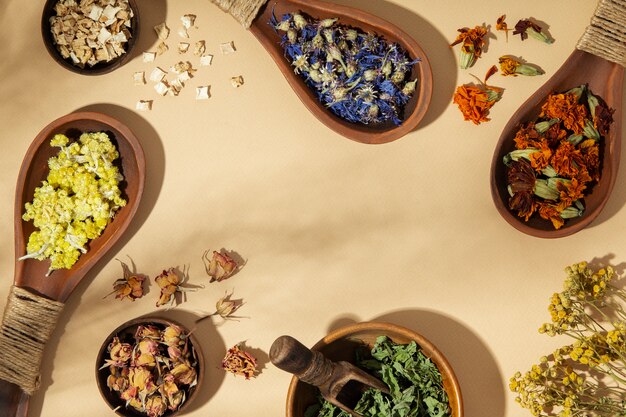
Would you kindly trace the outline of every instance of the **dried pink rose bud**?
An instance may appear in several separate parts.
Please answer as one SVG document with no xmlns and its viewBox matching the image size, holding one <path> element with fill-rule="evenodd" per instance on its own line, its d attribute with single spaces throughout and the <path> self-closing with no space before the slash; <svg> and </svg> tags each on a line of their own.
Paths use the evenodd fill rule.
<svg viewBox="0 0 626 417">
<path fill-rule="evenodd" d="M 252 355 L 245 351 L 240 349 L 240 344 L 237 344 L 228 350 L 221 364 L 223 369 L 234 374 L 244 376 L 247 380 L 256 375 L 256 360 Z"/>
<path fill-rule="evenodd" d="M 183 384 L 190 385 L 195 385 L 197 378 L 197 374 L 195 369 L 186 364 L 181 362 L 176 365 L 171 371 L 171 375 L 173 375 L 176 382 Z"/>
<path fill-rule="evenodd" d="M 110 355 L 110 359 L 105 360 L 105 364 L 101 367 L 103 368 L 107 366 L 119 367 L 123 367 L 130 360 L 132 353 L 132 347 L 130 344 L 121 342 L 118 337 L 114 337 L 111 343 L 109 344 L 108 349 Z"/>
<path fill-rule="evenodd" d="M 210 259 L 208 250 L 203 253 L 203 262 L 204 262 L 206 271 L 210 278 L 210 282 L 218 281 L 219 282 L 229 277 L 237 270 L 238 266 L 236 262 L 226 253 L 220 253 L 216 251 L 212 251 L 212 256 Z"/>
<path fill-rule="evenodd" d="M 144 294 L 143 283 L 147 277 L 145 275 L 132 272 L 126 263 L 118 260 L 121 264 L 123 271 L 123 277 L 115 281 L 113 285 L 113 291 L 107 295 L 116 294 L 115 298 L 122 300 L 127 298 L 133 301 L 136 299 L 141 298 Z"/>
<path fill-rule="evenodd" d="M 159 417 L 163 415 L 167 410 L 167 405 L 165 400 L 159 395 L 154 395 L 147 398 L 145 402 L 145 408 L 147 413 L 149 417 Z"/>
</svg>

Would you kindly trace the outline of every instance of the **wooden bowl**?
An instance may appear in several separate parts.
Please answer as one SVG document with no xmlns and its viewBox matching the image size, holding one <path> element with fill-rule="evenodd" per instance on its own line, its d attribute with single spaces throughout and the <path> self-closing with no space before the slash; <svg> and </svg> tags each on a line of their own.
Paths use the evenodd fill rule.
<svg viewBox="0 0 626 417">
<path fill-rule="evenodd" d="M 380 322 L 363 322 L 338 329 L 332 332 L 315 344 L 311 349 L 323 353 L 329 360 L 355 362 L 355 351 L 366 346 L 371 350 L 378 336 L 388 336 L 394 343 L 405 344 L 415 341 L 421 349 L 423 353 L 433 361 L 442 375 L 444 388 L 449 398 L 449 403 L 452 417 L 463 417 L 463 405 L 460 387 L 452 368 L 444 356 L 434 345 L 421 335 L 409 329 L 392 324 Z M 297 377 L 292 377 L 287 396 L 286 417 L 303 417 L 306 409 L 318 401 L 319 391 L 315 387 L 301 382 Z"/>
<path fill-rule="evenodd" d="M 402 137 L 416 128 L 425 115 L 430 103 L 433 87 L 432 72 L 428 58 L 419 44 L 408 34 L 388 21 L 358 9 L 322 1 L 296 0 L 272 0 L 267 3 L 255 19 L 250 30 L 263 46 L 277 64 L 281 72 L 299 98 L 311 113 L 329 128 L 342 135 L 357 142 L 372 144 L 387 143 Z M 295 73 L 290 61 L 285 57 L 281 42 L 281 35 L 268 23 L 273 13 L 278 19 L 286 13 L 298 12 L 298 10 L 316 19 L 339 18 L 338 24 L 349 26 L 381 36 L 389 43 L 397 43 L 405 49 L 412 59 L 418 58 L 422 61 L 413 66 L 411 78 L 418 79 L 416 90 L 404 109 L 404 118 L 402 124 L 397 126 L 391 122 L 374 125 L 368 125 L 348 122 L 331 112 L 318 99 L 315 92 L 306 85 L 301 77 Z"/>
<path fill-rule="evenodd" d="M 127 0 L 133 13 L 130 30 L 132 36 L 125 45 L 125 53 L 122 55 L 108 62 L 100 62 L 92 66 L 87 65 L 83 68 L 74 64 L 70 58 L 66 59 L 62 57 L 54 41 L 51 30 L 50 18 L 56 15 L 54 7 L 60 0 L 46 0 L 43 9 L 41 24 L 41 30 L 44 44 L 51 57 L 58 63 L 65 68 L 73 72 L 83 75 L 99 75 L 108 73 L 120 67 L 130 59 L 132 50 L 139 35 L 139 21 L 138 8 L 135 0 Z"/>
<path fill-rule="evenodd" d="M 98 388 L 104 400 L 109 406 L 118 416 L 127 417 L 146 417 L 147 414 L 139 412 L 131 408 L 125 408 L 125 401 L 119 398 L 119 394 L 109 389 L 107 385 L 107 379 L 109 375 L 109 368 L 99 369 L 104 363 L 108 356 L 107 348 L 115 336 L 119 337 L 122 342 L 133 343 L 135 332 L 140 325 L 154 325 L 162 330 L 168 326 L 173 325 L 180 327 L 188 336 L 188 340 L 197 363 L 195 367 L 197 374 L 197 384 L 186 391 L 186 398 L 178 409 L 174 411 L 168 410 L 162 417 L 173 417 L 182 414 L 197 395 L 202 385 L 204 373 L 204 360 L 198 340 L 182 325 L 172 320 L 158 317 L 140 317 L 124 323 L 110 333 L 104 341 L 98 353 L 95 370 Z"/>
</svg>

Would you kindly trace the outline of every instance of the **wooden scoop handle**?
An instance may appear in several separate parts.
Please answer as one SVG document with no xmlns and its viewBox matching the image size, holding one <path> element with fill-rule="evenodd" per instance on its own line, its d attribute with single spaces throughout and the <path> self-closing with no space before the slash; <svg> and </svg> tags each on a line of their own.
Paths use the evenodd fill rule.
<svg viewBox="0 0 626 417">
<path fill-rule="evenodd" d="M 0 379 L 0 417 L 26 417 L 28 413 L 29 396 L 18 386 L 9 382 Z"/>
<path fill-rule="evenodd" d="M 320 353 L 309 349 L 297 340 L 290 336 L 285 336 L 278 337 L 271 346 L 269 356 L 272 363 L 280 369 L 293 374 L 302 381 L 320 388 L 327 388 L 330 379 L 337 365 L 326 358 Z"/>
</svg>

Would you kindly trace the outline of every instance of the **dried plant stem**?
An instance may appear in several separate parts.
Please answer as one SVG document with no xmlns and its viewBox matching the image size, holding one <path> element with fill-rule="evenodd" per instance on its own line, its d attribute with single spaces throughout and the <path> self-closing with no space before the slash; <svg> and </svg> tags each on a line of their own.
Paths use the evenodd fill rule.
<svg viewBox="0 0 626 417">
<path fill-rule="evenodd" d="M 63 303 L 38 296 L 22 288 L 12 286 L 4 313 L 3 321 L 0 330 L 0 379 L 13 383 L 21 387 L 27 394 L 31 395 L 39 388 L 39 372 L 45 344 L 55 328 L 57 320 L 63 308 Z"/>
</svg>

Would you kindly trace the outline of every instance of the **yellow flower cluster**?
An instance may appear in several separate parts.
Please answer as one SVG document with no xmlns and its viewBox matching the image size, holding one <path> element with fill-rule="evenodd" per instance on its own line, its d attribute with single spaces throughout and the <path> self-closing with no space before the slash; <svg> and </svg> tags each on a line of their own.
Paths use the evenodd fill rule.
<svg viewBox="0 0 626 417">
<path fill-rule="evenodd" d="M 509 389 L 517 394 L 516 401 L 536 416 L 558 416 L 613 417 L 626 415 L 623 400 L 626 396 L 626 312 L 623 307 L 626 302 L 626 292 L 611 283 L 616 274 L 610 266 L 594 270 L 584 261 L 565 268 L 566 276 L 563 292 L 553 294 L 548 308 L 552 321 L 543 325 L 538 332 L 550 335 L 565 334 L 573 338 L 574 342 L 557 349 L 548 357 L 543 357 L 539 365 L 534 365 L 524 374 L 517 372 L 510 380 Z"/>
<path fill-rule="evenodd" d="M 34 258 L 39 260 L 50 259 L 49 273 L 56 269 L 71 268 L 78 259 L 81 253 L 86 253 L 88 242 L 101 234 L 118 209 L 127 203 L 121 196 L 119 184 L 124 178 L 113 163 L 120 155 L 106 133 L 83 133 L 77 142 L 70 143 L 69 138 L 62 134 L 55 135 L 50 142 L 51 146 L 61 148 L 57 155 L 48 160 L 49 174 L 41 186 L 35 189 L 33 201 L 25 204 L 25 212 L 22 217 L 25 221 L 32 221 L 37 229 L 30 235 L 27 246 L 27 253 L 20 260 Z"/>
</svg>

